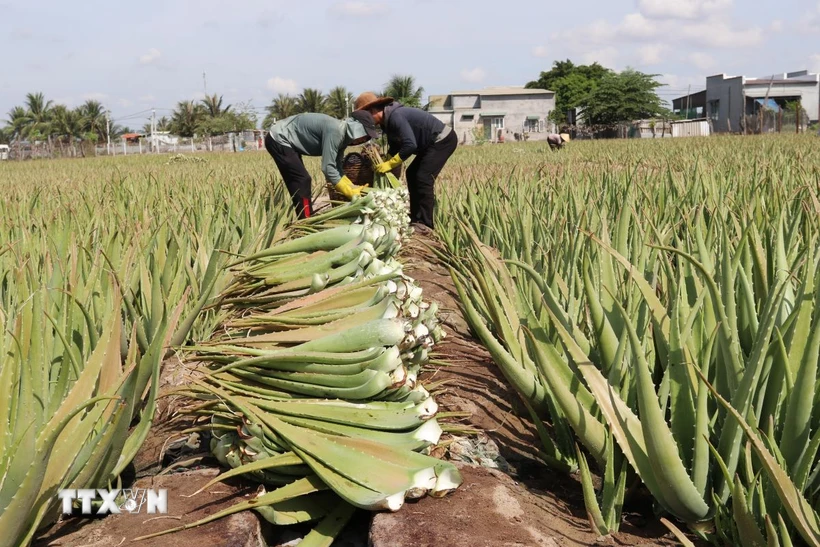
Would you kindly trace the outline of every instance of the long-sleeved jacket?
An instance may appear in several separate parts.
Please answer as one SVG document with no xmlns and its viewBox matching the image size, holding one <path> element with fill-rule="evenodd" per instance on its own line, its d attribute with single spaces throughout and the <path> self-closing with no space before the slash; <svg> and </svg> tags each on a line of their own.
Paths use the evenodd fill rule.
<svg viewBox="0 0 820 547">
<path fill-rule="evenodd" d="M 439 133 L 444 129 L 445 125 L 433 115 L 420 109 L 403 106 L 397 101 L 385 107 L 382 126 L 387 136 L 390 156 L 398 154 L 404 162 L 412 155 L 419 153 L 434 143 Z"/>
<path fill-rule="evenodd" d="M 321 156 L 322 171 L 329 182 L 335 185 L 342 177 L 342 164 L 346 147 L 354 140 L 367 135 L 364 128 L 358 121 L 351 119 L 339 120 L 325 114 L 313 113 L 302 113 L 281 120 L 274 124 L 270 131 L 271 137 L 281 145 L 290 147 L 300 154 L 308 156 Z"/>
</svg>

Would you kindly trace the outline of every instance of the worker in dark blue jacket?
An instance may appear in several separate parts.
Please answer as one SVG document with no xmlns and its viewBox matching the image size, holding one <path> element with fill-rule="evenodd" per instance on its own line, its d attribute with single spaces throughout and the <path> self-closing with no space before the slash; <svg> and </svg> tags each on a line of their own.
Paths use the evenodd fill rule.
<svg viewBox="0 0 820 547">
<path fill-rule="evenodd" d="M 369 111 L 375 123 L 381 126 L 387 137 L 389 148 L 388 153 L 389 159 L 375 168 L 378 173 L 387 173 L 400 166 L 413 155 L 417 156 L 407 170 L 406 175 L 410 199 L 410 213 L 411 223 L 421 232 L 426 232 L 434 228 L 435 193 L 434 188 L 435 181 L 444 166 L 457 147 L 457 137 L 454 131 L 428 112 L 415 108 L 407 107 L 389 97 L 377 97 L 373 92 L 365 92 L 355 102 L 355 109 Z"/>
</svg>

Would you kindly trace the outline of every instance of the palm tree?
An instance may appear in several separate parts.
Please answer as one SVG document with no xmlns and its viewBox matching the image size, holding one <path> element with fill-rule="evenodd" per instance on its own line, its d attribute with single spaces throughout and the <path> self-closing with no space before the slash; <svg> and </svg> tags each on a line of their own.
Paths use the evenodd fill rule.
<svg viewBox="0 0 820 547">
<path fill-rule="evenodd" d="M 37 93 L 28 93 L 26 96 L 26 106 L 27 114 L 26 133 L 28 138 L 33 139 L 46 139 L 49 135 L 49 126 L 53 104 L 52 100 L 46 101 L 43 93 L 39 92 Z"/>
<path fill-rule="evenodd" d="M 63 105 L 55 105 L 51 111 L 50 135 L 56 137 L 61 144 L 64 142 L 70 146 L 72 151 L 72 155 L 76 155 L 75 140 L 83 132 L 83 118 L 79 108 L 75 110 L 69 109 Z"/>
<path fill-rule="evenodd" d="M 9 110 L 6 129 L 9 134 L 10 139 L 24 137 L 28 121 L 28 115 L 26 109 L 21 106 L 17 106 Z"/>
<path fill-rule="evenodd" d="M 171 131 L 183 137 L 192 137 L 195 133 L 197 127 L 206 113 L 205 109 L 201 104 L 197 104 L 193 101 L 179 101 L 177 106 L 172 113 L 170 125 Z"/>
<path fill-rule="evenodd" d="M 106 139 L 106 118 L 105 109 L 103 105 L 97 101 L 92 100 L 88 100 L 77 109 L 82 119 L 82 131 L 93 136 L 94 139 L 101 141 Z"/>
<path fill-rule="evenodd" d="M 329 114 L 337 118 L 342 119 L 346 118 L 352 109 L 351 103 L 354 95 L 342 86 L 337 86 L 330 90 L 327 97 L 327 110 Z"/>
<path fill-rule="evenodd" d="M 393 75 L 383 91 L 383 95 L 392 97 L 406 106 L 419 108 L 421 105 L 424 88 L 420 86 L 416 88 L 415 78 L 410 75 Z"/>
<path fill-rule="evenodd" d="M 262 128 L 269 128 L 275 121 L 289 117 L 297 113 L 297 100 L 289 95 L 280 93 L 271 103 L 266 109 L 268 113 L 262 123 Z"/>
<path fill-rule="evenodd" d="M 170 120 L 166 116 L 162 116 L 156 123 L 156 130 L 164 132 L 170 130 Z"/>
<path fill-rule="evenodd" d="M 327 109 L 327 100 L 323 93 L 320 90 L 311 88 L 305 88 L 299 96 L 297 100 L 298 104 L 298 112 L 304 112 L 325 113 Z"/>
<path fill-rule="evenodd" d="M 169 131 L 170 121 L 166 116 L 164 116 L 156 120 L 155 125 L 155 130 L 159 132 L 164 132 Z M 148 122 L 143 125 L 142 132 L 146 134 L 150 134 L 151 130 L 151 124 L 152 123 Z"/>
<path fill-rule="evenodd" d="M 222 106 L 223 102 L 223 96 L 215 94 L 213 95 L 206 95 L 206 98 L 200 101 L 201 105 L 204 106 L 208 116 L 212 118 L 218 117 L 229 112 L 231 108 L 231 104 L 223 108 Z"/>
</svg>

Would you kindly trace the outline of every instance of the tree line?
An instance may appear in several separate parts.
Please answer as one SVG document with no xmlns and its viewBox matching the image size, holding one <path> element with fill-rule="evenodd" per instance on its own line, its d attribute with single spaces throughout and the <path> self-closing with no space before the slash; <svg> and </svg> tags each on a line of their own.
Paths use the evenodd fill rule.
<svg viewBox="0 0 820 547">
<path fill-rule="evenodd" d="M 280 93 L 266 109 L 267 114 L 262 124 L 263 128 L 268 128 L 277 120 L 286 118 L 299 113 L 308 112 L 324 113 L 342 119 L 349 115 L 353 108 L 354 94 L 342 85 L 333 88 L 325 95 L 320 89 L 306 88 L 299 94 L 295 96 Z M 380 93 L 394 98 L 406 106 L 421 107 L 424 88 L 416 85 L 415 77 L 409 75 L 393 75 Z"/>
<path fill-rule="evenodd" d="M 15 141 L 46 142 L 55 146 L 76 148 L 77 144 L 106 142 L 109 137 L 113 140 L 133 130 L 112 121 L 107 125 L 106 109 L 99 101 L 89 100 L 74 109 L 46 99 L 42 92 L 27 94 L 23 105 L 16 106 L 9 111 L 4 126 L 0 126 L 0 144 Z M 156 130 L 184 137 L 219 135 L 232 132 L 258 128 L 258 115 L 249 102 L 232 105 L 225 103 L 222 95 L 214 94 L 199 100 L 180 100 L 169 115 L 156 119 Z M 298 95 L 278 94 L 265 109 L 266 115 L 262 122 L 262 128 L 268 129 L 274 121 L 302 112 L 324 113 L 341 119 L 347 116 L 353 108 L 354 94 L 343 86 L 336 86 L 325 95 L 320 89 L 306 88 Z M 389 81 L 382 92 L 399 100 L 409 106 L 421 107 L 423 88 L 417 85 L 413 76 L 395 75 Z M 145 123 L 141 132 L 147 134 L 151 132 L 151 123 Z"/>
</svg>

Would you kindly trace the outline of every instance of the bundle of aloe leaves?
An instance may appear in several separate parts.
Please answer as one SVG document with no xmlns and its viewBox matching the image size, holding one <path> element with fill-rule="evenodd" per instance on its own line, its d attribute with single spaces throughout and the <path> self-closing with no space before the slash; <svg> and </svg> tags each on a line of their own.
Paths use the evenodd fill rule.
<svg viewBox="0 0 820 547">
<path fill-rule="evenodd" d="M 184 391 L 196 401 L 189 410 L 211 434 L 211 452 L 224 466 L 232 468 L 209 484 L 241 475 L 264 484 L 261 494 L 201 521 L 161 533 L 195 526 L 250 508 L 272 524 L 318 523 L 301 545 L 329 545 L 357 509 L 398 511 L 408 497 L 442 496 L 458 487 L 462 479 L 454 465 L 428 455 L 442 435 L 435 398 L 419 383 L 418 376 L 434 345 L 445 336 L 436 316 L 437 306 L 424 301 L 421 287 L 404 274 L 396 256 L 409 233 L 406 189 L 376 189 L 349 203 L 295 223 L 278 234 L 271 248 L 233 263 L 234 280 L 221 294 L 218 301 L 228 318 L 210 341 L 196 346 L 189 361 L 197 379 Z"/>
</svg>

